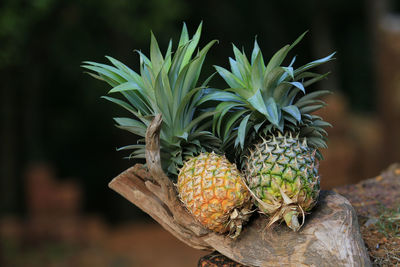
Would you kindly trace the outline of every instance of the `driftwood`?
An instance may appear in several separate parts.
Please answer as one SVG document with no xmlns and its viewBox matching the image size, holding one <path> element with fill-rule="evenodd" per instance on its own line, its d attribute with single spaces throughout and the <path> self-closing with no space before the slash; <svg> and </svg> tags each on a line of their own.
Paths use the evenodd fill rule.
<svg viewBox="0 0 400 267">
<path fill-rule="evenodd" d="M 226 235 L 217 234 L 206 229 L 190 215 L 180 202 L 174 185 L 161 169 L 159 145 L 159 133 L 161 122 L 161 116 L 156 116 L 146 133 L 146 160 L 148 171 L 142 165 L 138 164 L 122 173 L 110 182 L 109 187 L 143 210 L 181 241 L 194 248 L 213 251 L 215 250 L 235 261 L 248 266 L 370 266 L 370 262 L 362 239 L 359 230 L 356 213 L 350 204 L 345 198 L 334 192 L 322 192 L 320 198 L 318 206 L 306 218 L 306 223 L 300 231 L 295 233 L 282 224 L 266 230 L 267 219 L 261 215 L 255 215 L 245 227 L 238 239 L 232 239 Z"/>
</svg>

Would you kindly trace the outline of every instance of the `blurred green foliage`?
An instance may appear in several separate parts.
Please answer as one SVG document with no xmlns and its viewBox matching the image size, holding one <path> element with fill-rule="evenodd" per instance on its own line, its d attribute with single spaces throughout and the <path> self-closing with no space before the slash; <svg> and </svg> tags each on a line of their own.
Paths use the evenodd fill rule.
<svg viewBox="0 0 400 267">
<path fill-rule="evenodd" d="M 0 62 L 2 68 L 9 66 L 22 64 L 25 59 L 26 53 L 36 53 L 31 45 L 38 42 L 46 48 L 50 54 L 55 56 L 58 61 L 74 55 L 78 58 L 82 52 L 89 57 L 95 50 L 104 51 L 104 47 L 124 46 L 117 41 L 128 38 L 136 41 L 139 45 L 143 45 L 148 36 L 149 26 L 156 31 L 161 30 L 165 32 L 171 31 L 171 22 L 175 21 L 183 12 L 184 5 L 183 1 L 169 0 L 160 1 L 156 0 L 135 1 L 123 0 L 110 1 L 104 0 L 96 1 L 92 0 L 82 1 L 33 0 L 29 1 L 15 0 L 5 0 L 1 6 L 0 13 L 0 37 L 1 41 Z M 70 65 L 68 60 L 59 62 L 60 65 Z M 127 44 L 123 47 L 131 48 L 133 44 Z"/>
<path fill-rule="evenodd" d="M 275 51 L 285 44 L 293 42 L 298 35 L 308 29 L 310 33 L 294 53 L 299 55 L 297 65 L 337 51 L 334 76 L 337 81 L 337 88 L 325 88 L 332 90 L 341 90 L 349 97 L 354 110 L 370 111 L 373 104 L 374 89 L 372 79 L 372 64 L 365 2 L 361 0 L 349 1 L 340 0 L 316 1 L 243 1 L 213 0 L 195 1 L 173 0 L 72 0 L 68 1 L 46 0 L 3 0 L 0 6 L 0 74 L 3 90 L 9 91 L 15 116 L 11 118 L 17 122 L 13 130 L 19 141 L 15 146 L 17 161 L 17 178 L 21 187 L 22 171 L 26 164 L 35 160 L 45 160 L 54 164 L 60 177 L 79 177 L 85 188 L 85 210 L 90 211 L 100 211 L 115 219 L 129 217 L 133 214 L 131 205 L 106 187 L 113 176 L 134 163 L 123 159 L 123 152 L 116 152 L 115 148 L 132 143 L 132 136 L 113 127 L 112 116 L 121 116 L 122 110 L 99 99 L 107 90 L 106 85 L 83 74 L 80 64 L 85 60 L 104 62 L 104 55 L 109 55 L 122 61 L 135 70 L 138 66 L 138 57 L 132 51 L 138 48 L 147 54 L 150 40 L 150 30 L 154 31 L 163 52 L 170 37 L 177 41 L 183 20 L 187 23 L 190 33 L 194 32 L 200 21 L 204 21 L 203 34 L 200 46 L 213 39 L 217 39 L 221 42 L 210 51 L 203 75 L 209 75 L 212 71 L 211 64 L 227 66 L 232 42 L 249 52 L 256 35 L 265 57 L 269 57 Z M 217 79 L 214 84 L 222 82 Z"/>
</svg>

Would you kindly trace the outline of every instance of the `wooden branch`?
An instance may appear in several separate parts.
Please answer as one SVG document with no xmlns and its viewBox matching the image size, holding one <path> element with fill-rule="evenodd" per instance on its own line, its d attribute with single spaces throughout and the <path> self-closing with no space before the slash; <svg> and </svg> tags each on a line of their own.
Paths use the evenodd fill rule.
<svg viewBox="0 0 400 267">
<path fill-rule="evenodd" d="M 175 187 L 173 183 L 163 171 L 161 166 L 160 145 L 159 135 L 161 127 L 162 119 L 161 114 L 158 114 L 149 126 L 146 133 L 146 162 L 150 174 L 153 178 L 162 188 L 158 189 L 148 181 L 147 187 L 155 193 L 159 198 L 162 201 L 166 204 L 176 223 L 182 228 L 182 232 L 190 232 L 195 235 L 199 236 L 207 234 L 209 231 L 202 227 L 200 223 L 193 218 L 182 205 L 180 201 Z"/>
<path fill-rule="evenodd" d="M 173 191 L 173 184 L 171 181 L 163 171 L 161 166 L 160 147 L 160 140 L 159 136 L 161 128 L 162 120 L 161 114 L 158 114 L 153 120 L 149 126 L 146 132 L 146 153 L 145 151 L 146 159 L 146 163 L 149 169 L 149 173 L 154 179 L 161 187 L 164 194 L 163 199 L 166 202 L 173 200 L 176 197 Z"/>
<path fill-rule="evenodd" d="M 162 226 L 176 237 L 188 245 L 197 249 L 208 250 L 213 250 L 209 245 L 190 231 L 187 230 L 176 223 L 172 213 L 166 205 L 152 192 L 148 188 L 146 184 L 150 183 L 146 177 L 148 174 L 143 166 L 137 163 L 135 166 L 126 170 L 109 183 L 109 187 L 117 192 L 129 201 L 147 213 Z M 156 186 L 153 183 L 152 186 Z"/>
<path fill-rule="evenodd" d="M 294 232 L 282 224 L 270 229 L 265 228 L 268 221 L 263 215 L 255 215 L 236 240 L 224 235 L 216 234 L 205 229 L 191 216 L 178 199 L 175 187 L 161 168 L 159 146 L 158 133 L 162 118 L 157 116 L 149 127 L 146 137 L 146 154 L 148 173 L 141 165 L 137 165 L 127 170 L 112 180 L 109 186 L 124 197 L 147 213 L 176 237 L 190 246 L 198 249 L 215 250 L 240 263 L 250 266 L 332 266 L 332 262 L 336 266 L 371 266 L 360 233 L 355 211 L 345 198 L 333 192 L 321 192 L 319 204 L 306 219 L 306 223 L 299 232 Z"/>
</svg>

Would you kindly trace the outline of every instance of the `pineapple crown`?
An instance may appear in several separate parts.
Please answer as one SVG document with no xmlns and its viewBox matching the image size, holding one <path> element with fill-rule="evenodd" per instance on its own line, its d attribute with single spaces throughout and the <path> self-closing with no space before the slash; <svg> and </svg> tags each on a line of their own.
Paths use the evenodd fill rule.
<svg viewBox="0 0 400 267">
<path fill-rule="evenodd" d="M 296 69 L 293 66 L 297 57 L 293 58 L 288 66 L 281 65 L 290 50 L 299 43 L 306 33 L 306 31 L 290 45 L 286 45 L 273 55 L 266 66 L 259 45 L 255 39 L 250 63 L 243 50 L 242 52 L 233 44 L 233 51 L 236 59 L 229 58 L 231 71 L 219 66 L 215 66 L 216 70 L 230 87 L 224 90 L 212 89 L 202 101 L 215 100 L 221 101 L 216 108 L 217 112 L 214 116 L 213 129 L 221 139 L 225 150 L 233 145 L 239 153 L 252 144 L 257 137 L 278 131 L 293 133 L 301 138 L 306 137 L 308 145 L 316 149 L 326 146 L 326 132 L 323 128 L 331 125 L 318 116 L 309 114 L 327 105 L 318 97 L 331 93 L 329 91 L 321 90 L 310 93 L 306 92 L 306 87 L 326 77 L 330 73 L 322 74 L 315 73 L 308 70 L 333 59 L 334 53 L 324 58 L 310 62 Z M 316 155 L 321 156 L 318 150 Z"/>
<path fill-rule="evenodd" d="M 193 56 L 200 39 L 202 24 L 201 22 L 196 32 L 190 40 L 189 35 L 184 23 L 177 50 L 172 53 L 172 40 L 170 40 L 165 56 L 162 55 L 155 37 L 151 32 L 150 59 L 141 52 L 137 51 L 140 58 L 140 75 L 119 61 L 111 57 L 106 57 L 113 65 L 109 65 L 86 61 L 82 67 L 92 71 L 88 73 L 95 78 L 106 82 L 113 88 L 107 93 L 112 94 L 119 93 L 125 100 L 107 96 L 101 97 L 120 106 L 131 113 L 132 117 L 114 118 L 117 127 L 128 131 L 140 137 L 137 144 L 125 146 L 117 150 L 129 149 L 133 151 L 128 158 L 145 158 L 145 136 L 147 128 L 156 114 L 161 113 L 163 118 L 160 134 L 161 154 L 161 159 L 164 171 L 173 176 L 177 174 L 178 167 L 182 165 L 185 158 L 189 156 L 193 156 L 203 151 L 218 151 L 221 141 L 206 129 L 211 127 L 212 122 L 204 122 L 208 117 L 213 116 L 213 112 L 209 110 L 199 110 L 198 105 L 203 96 L 205 88 L 211 77 L 202 84 L 198 86 L 198 80 L 206 54 L 216 41 L 210 42 Z"/>
</svg>

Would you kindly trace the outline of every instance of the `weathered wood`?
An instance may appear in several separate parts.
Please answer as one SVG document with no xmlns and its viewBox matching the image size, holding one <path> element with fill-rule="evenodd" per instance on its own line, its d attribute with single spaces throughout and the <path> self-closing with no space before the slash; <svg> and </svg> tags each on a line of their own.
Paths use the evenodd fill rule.
<svg viewBox="0 0 400 267">
<path fill-rule="evenodd" d="M 248 267 L 239 263 L 235 262 L 223 255 L 218 252 L 215 251 L 213 252 L 200 258 L 200 259 L 198 263 L 198 267 L 221 267 L 219 266 L 228 267 Z"/>
<path fill-rule="evenodd" d="M 148 189 L 148 184 L 152 188 L 156 188 L 156 185 L 146 179 L 147 174 L 144 171 L 142 165 L 138 164 L 133 167 L 125 171 L 115 178 L 109 183 L 109 187 L 111 188 L 120 194 L 125 198 L 147 213 L 162 226 L 180 240 L 188 245 L 197 249 L 212 250 L 212 249 L 207 243 L 200 239 L 189 230 L 176 223 L 173 215 L 166 204 L 161 201 L 155 194 Z M 188 227 L 194 222 L 188 221 Z"/>
<path fill-rule="evenodd" d="M 161 114 L 158 114 L 149 126 L 146 133 L 146 161 L 151 177 L 157 182 L 159 186 L 154 184 L 149 181 L 146 184 L 147 188 L 151 190 L 168 208 L 173 217 L 175 224 L 179 224 L 183 232 L 185 232 L 185 228 L 199 236 L 207 233 L 207 231 L 185 210 L 177 196 L 177 192 L 175 187 L 172 182 L 163 171 L 161 167 L 160 147 L 159 138 L 162 120 Z M 173 216 L 177 214 L 180 216 Z"/>
<path fill-rule="evenodd" d="M 109 186 L 124 197 L 147 213 L 180 240 L 195 248 L 207 250 L 216 250 L 222 254 L 242 264 L 250 266 L 371 266 L 360 234 L 355 211 L 347 200 L 335 192 L 322 192 L 318 206 L 306 218 L 306 223 L 299 232 L 294 232 L 282 224 L 269 229 L 265 228 L 268 221 L 261 215 L 255 215 L 237 239 L 211 232 L 204 228 L 188 213 L 179 200 L 172 182 L 164 180 L 166 176 L 162 171 L 159 161 L 159 146 L 157 138 L 161 120 L 156 118 L 149 128 L 146 137 L 146 142 L 149 148 L 146 155 L 149 172 L 147 172 L 142 165 L 137 165 L 127 170 L 112 180 Z"/>
</svg>

